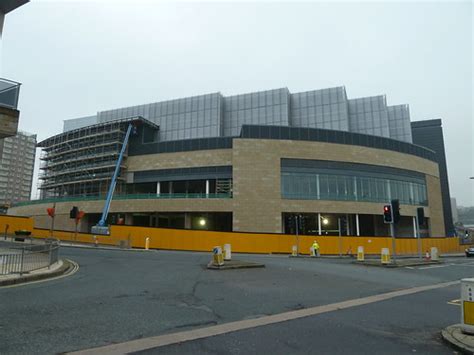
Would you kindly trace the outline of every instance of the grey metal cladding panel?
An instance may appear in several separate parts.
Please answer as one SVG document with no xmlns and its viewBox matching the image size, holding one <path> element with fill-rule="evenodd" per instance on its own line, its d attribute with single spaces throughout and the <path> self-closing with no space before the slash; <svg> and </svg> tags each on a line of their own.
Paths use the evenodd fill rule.
<svg viewBox="0 0 474 355">
<path fill-rule="evenodd" d="M 385 95 L 377 95 L 379 96 L 366 97 L 353 99 L 349 99 L 348 102 L 349 112 L 350 114 L 367 112 L 376 111 L 386 110 L 386 100 Z"/>
<path fill-rule="evenodd" d="M 197 96 L 184 98 L 128 107 L 100 112 L 98 114 L 100 122 L 112 120 L 130 116 L 139 115 L 159 125 L 160 125 L 160 140 L 164 141 L 180 139 L 219 136 L 221 129 L 221 104 L 222 96 L 219 92 Z"/>
<path fill-rule="evenodd" d="M 374 96 L 372 97 L 361 98 L 348 100 L 349 122 L 349 131 L 359 133 L 361 133 L 386 137 L 390 137 L 390 132 L 389 128 L 388 115 L 385 96 Z"/>
<path fill-rule="evenodd" d="M 344 87 L 337 87 L 335 88 L 325 89 L 293 94 L 291 96 L 291 103 L 290 118 L 291 126 L 298 127 L 320 128 L 347 131 L 349 130 L 349 121 L 347 104 L 347 100 Z"/>
<path fill-rule="evenodd" d="M 287 126 L 289 123 L 289 92 L 286 88 L 232 96 L 223 98 L 223 108 L 222 131 L 224 136 L 232 136 L 239 135 L 242 125 L 247 124 L 272 125 L 283 125 Z"/>
<path fill-rule="evenodd" d="M 95 116 L 90 116 L 73 119 L 65 120 L 63 122 L 63 132 L 65 132 L 84 127 L 98 123 L 97 116 L 93 115 Z"/>
<path fill-rule="evenodd" d="M 412 138 L 410 118 L 409 109 L 409 105 L 398 105 L 394 106 L 388 106 L 387 108 L 389 121 L 390 137 L 392 138 L 411 143 L 413 142 Z"/>
</svg>

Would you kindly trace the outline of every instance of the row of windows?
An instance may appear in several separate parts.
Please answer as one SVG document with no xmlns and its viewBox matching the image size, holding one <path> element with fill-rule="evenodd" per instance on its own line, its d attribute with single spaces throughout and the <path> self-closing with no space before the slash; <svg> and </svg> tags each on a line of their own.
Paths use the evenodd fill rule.
<svg viewBox="0 0 474 355">
<path fill-rule="evenodd" d="M 281 192 L 283 198 L 298 199 L 335 200 L 372 202 L 387 202 L 393 199 L 399 199 L 401 204 L 420 205 L 427 205 L 426 184 L 409 181 L 371 177 L 325 174 L 315 174 L 283 172 L 281 178 Z"/>
</svg>

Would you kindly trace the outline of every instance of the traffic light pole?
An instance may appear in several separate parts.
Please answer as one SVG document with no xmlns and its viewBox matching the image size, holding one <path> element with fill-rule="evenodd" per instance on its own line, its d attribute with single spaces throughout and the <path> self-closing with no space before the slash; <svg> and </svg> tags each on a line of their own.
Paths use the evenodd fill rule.
<svg viewBox="0 0 474 355">
<path fill-rule="evenodd" d="M 419 257 L 420 261 L 422 258 L 422 246 L 421 239 L 420 226 L 419 222 L 418 215 L 415 216 L 416 224 L 416 236 L 418 240 L 417 241 L 417 245 Z"/>
<path fill-rule="evenodd" d="M 297 254 L 298 257 L 299 253 L 299 222 L 298 224 L 299 219 L 298 215 L 295 215 L 295 221 L 296 237 Z"/>
<path fill-rule="evenodd" d="M 55 212 L 56 202 L 54 202 L 53 205 L 54 215 L 53 213 L 51 224 L 50 237 L 53 238 L 54 229 L 54 225 L 56 210 Z"/>
<path fill-rule="evenodd" d="M 339 236 L 338 240 L 339 248 L 339 257 L 342 257 L 342 240 L 341 223 L 341 219 L 339 216 L 338 220 L 338 224 Z"/>
<path fill-rule="evenodd" d="M 395 231 L 395 227 L 393 222 L 391 223 L 390 224 L 390 229 L 392 238 L 392 242 L 393 258 L 394 263 L 396 263 L 396 246 Z"/>
</svg>

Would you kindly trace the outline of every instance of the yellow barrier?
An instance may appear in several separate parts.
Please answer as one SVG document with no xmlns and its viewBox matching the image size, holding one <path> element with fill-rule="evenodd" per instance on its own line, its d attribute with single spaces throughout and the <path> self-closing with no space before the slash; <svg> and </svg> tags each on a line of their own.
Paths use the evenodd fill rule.
<svg viewBox="0 0 474 355">
<path fill-rule="evenodd" d="M 118 245 L 125 242 L 132 247 L 145 248 L 146 244 L 146 238 L 149 237 L 149 248 L 154 249 L 184 250 L 197 251 L 211 251 L 215 245 L 231 244 L 234 252 L 255 253 L 277 253 L 290 254 L 296 242 L 295 235 L 252 233 L 226 232 L 217 232 L 197 230 L 185 230 L 115 225 L 111 227 L 111 236 L 97 236 L 98 243 L 105 245 Z M 356 255 L 358 246 L 363 246 L 365 254 L 380 254 L 381 248 L 388 248 L 392 256 L 393 254 L 391 237 L 348 237 L 326 236 L 299 236 L 299 249 L 302 254 L 308 254 L 313 241 L 317 239 L 321 254 L 331 254 Z M 0 234 L 9 223 L 9 234 L 20 229 L 31 230 L 34 236 L 40 238 L 46 238 L 50 237 L 50 230 L 33 228 L 34 219 L 25 217 L 0 216 Z M 458 245 L 458 238 L 427 238 L 422 240 L 422 253 L 433 247 L 437 247 L 440 253 L 450 253 L 463 252 L 466 246 Z M 55 230 L 53 234 L 56 238 L 66 241 L 75 241 L 85 243 L 94 243 L 94 235 L 85 233 L 77 233 L 77 239 L 73 231 L 59 231 Z M 413 238 L 398 238 L 396 242 L 396 251 L 398 255 L 418 253 L 417 240 Z"/>
<path fill-rule="evenodd" d="M 14 232 L 18 230 L 22 230 L 33 231 L 34 222 L 32 218 L 26 217 L 12 216 L 2 215 L 0 218 L 0 235 L 2 235 L 6 232 L 8 234 L 14 234 Z"/>
</svg>

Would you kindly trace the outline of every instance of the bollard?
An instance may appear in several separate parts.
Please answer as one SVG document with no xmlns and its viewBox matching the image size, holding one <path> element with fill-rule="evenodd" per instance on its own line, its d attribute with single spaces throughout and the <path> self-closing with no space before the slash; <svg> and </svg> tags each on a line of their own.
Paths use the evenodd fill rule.
<svg viewBox="0 0 474 355">
<path fill-rule="evenodd" d="M 381 253 L 381 263 L 384 264 L 389 264 L 390 262 L 390 252 L 388 248 L 382 248 Z"/>
<path fill-rule="evenodd" d="M 148 237 L 146 237 L 145 242 L 145 249 L 148 250 L 149 250 L 149 248 L 150 238 Z"/>
<path fill-rule="evenodd" d="M 427 250 L 425 254 L 425 260 L 428 261 L 431 259 L 430 252 Z"/>
<path fill-rule="evenodd" d="M 215 246 L 213 249 L 213 265 L 216 266 L 223 266 L 224 264 L 224 260 L 222 252 L 222 248 L 219 246 Z"/>
<path fill-rule="evenodd" d="M 315 250 L 313 246 L 311 246 L 310 249 L 310 256 L 312 257 L 316 257 L 316 255 Z"/>
<path fill-rule="evenodd" d="M 431 260 L 435 261 L 439 261 L 439 256 L 437 247 L 431 247 Z"/>
<path fill-rule="evenodd" d="M 292 247 L 292 256 L 295 256 L 293 257 L 297 256 L 297 247 L 298 246 L 294 245 Z"/>
<path fill-rule="evenodd" d="M 231 244 L 224 244 L 224 260 L 226 261 L 230 261 L 231 259 Z"/>
<path fill-rule="evenodd" d="M 98 241 L 97 236 L 93 236 L 94 242 L 95 247 L 98 247 Z"/>
<path fill-rule="evenodd" d="M 474 334 L 474 296 L 473 298 L 474 290 L 474 278 L 466 278 L 461 280 L 461 328 L 464 333 Z"/>
<path fill-rule="evenodd" d="M 364 249 L 364 247 L 362 246 L 358 246 L 357 253 L 357 261 L 361 261 L 361 262 L 365 260 Z"/>
</svg>

